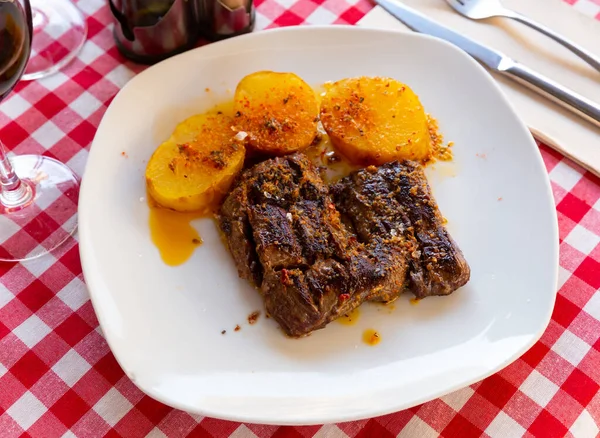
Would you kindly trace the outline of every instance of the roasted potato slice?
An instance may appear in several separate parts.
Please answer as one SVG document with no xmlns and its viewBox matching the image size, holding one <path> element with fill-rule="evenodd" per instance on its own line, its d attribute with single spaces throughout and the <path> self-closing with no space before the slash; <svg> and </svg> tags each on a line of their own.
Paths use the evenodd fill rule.
<svg viewBox="0 0 600 438">
<path fill-rule="evenodd" d="M 428 126 L 428 119 L 417 95 L 407 86 L 393 79 L 382 77 L 360 77 L 341 80 L 327 86 L 321 105 L 320 119 L 334 146 L 351 161 L 358 164 L 374 164 L 378 165 L 395 160 L 406 159 L 421 161 L 427 160 L 431 153 L 431 141 Z"/>
<path fill-rule="evenodd" d="M 179 124 L 170 138 L 158 147 L 149 161 L 146 170 L 147 189 L 150 195 L 159 205 L 178 211 L 209 211 L 227 193 L 237 174 L 241 171 L 245 156 L 245 147 L 234 138 L 235 133 L 232 129 L 232 118 L 223 114 L 212 112 L 191 117 Z"/>
<path fill-rule="evenodd" d="M 247 148 L 269 155 L 285 155 L 308 147 L 316 136 L 319 108 L 317 97 L 313 89 L 294 73 L 282 73 L 266 71 L 260 71 L 244 77 L 239 83 L 236 89 L 234 99 L 235 126 L 237 130 L 247 132 Z"/>
</svg>

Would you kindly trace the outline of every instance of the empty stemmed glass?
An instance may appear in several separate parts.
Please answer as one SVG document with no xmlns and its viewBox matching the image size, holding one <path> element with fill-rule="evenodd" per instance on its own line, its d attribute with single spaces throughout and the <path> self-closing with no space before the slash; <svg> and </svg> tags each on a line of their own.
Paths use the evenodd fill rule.
<svg viewBox="0 0 600 438">
<path fill-rule="evenodd" d="M 65 241 L 74 233 L 77 225 L 77 204 L 79 193 L 79 179 L 66 165 L 49 157 L 38 155 L 20 155 L 9 159 L 4 145 L 0 141 L 0 261 L 21 261 L 35 258 L 45 254 L 54 249 Z M 32 15 L 29 0 L 0 0 L 0 100 L 4 99 L 12 90 L 23 74 L 27 64 L 31 48 L 32 31 Z"/>
<path fill-rule="evenodd" d="M 84 16 L 71 0 L 30 0 L 32 15 L 32 30 L 31 55 L 21 80 L 31 80 L 43 78 L 60 70 L 75 58 L 85 43 L 87 36 L 87 24 Z"/>
</svg>

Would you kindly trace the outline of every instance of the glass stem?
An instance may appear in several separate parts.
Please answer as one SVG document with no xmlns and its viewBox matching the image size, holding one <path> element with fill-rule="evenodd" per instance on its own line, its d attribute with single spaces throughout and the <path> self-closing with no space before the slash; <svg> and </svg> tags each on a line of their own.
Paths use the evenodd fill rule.
<svg viewBox="0 0 600 438">
<path fill-rule="evenodd" d="M 21 181 L 16 174 L 7 155 L 6 149 L 3 143 L 0 140 L 0 202 L 7 207 L 15 207 L 29 202 L 32 194 L 26 185 L 21 183 Z"/>
</svg>

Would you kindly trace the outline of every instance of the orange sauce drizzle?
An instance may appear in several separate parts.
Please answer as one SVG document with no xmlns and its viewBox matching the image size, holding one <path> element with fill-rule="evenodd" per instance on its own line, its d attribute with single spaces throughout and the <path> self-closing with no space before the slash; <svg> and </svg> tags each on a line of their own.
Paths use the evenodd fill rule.
<svg viewBox="0 0 600 438">
<path fill-rule="evenodd" d="M 184 213 L 178 212 L 158 206 L 148 195 L 149 213 L 149 224 L 151 237 L 152 241 L 157 248 L 164 263 L 169 266 L 177 266 L 186 262 L 192 255 L 197 247 L 202 244 L 202 240 L 198 232 L 191 224 L 192 221 L 207 216 L 202 212 L 194 212 Z"/>
<path fill-rule="evenodd" d="M 371 346 L 374 346 L 378 344 L 381 340 L 381 336 L 376 330 L 372 329 L 368 329 L 363 332 L 363 342 Z"/>
<path fill-rule="evenodd" d="M 348 325 L 348 326 L 356 324 L 360 316 L 360 312 L 359 308 L 356 308 L 350 312 L 349 313 L 338 318 L 337 321 L 343 325 Z"/>
</svg>

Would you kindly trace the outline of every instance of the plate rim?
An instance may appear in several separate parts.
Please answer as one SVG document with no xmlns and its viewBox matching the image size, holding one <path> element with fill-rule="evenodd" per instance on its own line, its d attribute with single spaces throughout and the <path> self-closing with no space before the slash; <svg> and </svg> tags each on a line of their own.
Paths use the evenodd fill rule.
<svg viewBox="0 0 600 438">
<path fill-rule="evenodd" d="M 396 403 L 383 408 L 379 405 L 369 409 L 364 409 L 359 413 L 345 414 L 338 409 L 338 415 L 312 413 L 303 420 L 294 414 L 278 420 L 267 413 L 263 415 L 244 415 L 241 408 L 234 413 L 221 409 L 213 409 L 209 406 L 192 406 L 158 393 L 151 388 L 144 387 L 135 377 L 135 371 L 124 366 L 114 346 L 116 340 L 103 329 L 106 325 L 104 313 L 97 311 L 102 287 L 95 271 L 93 248 L 89 236 L 93 231 L 87 227 L 87 208 L 79 208 L 79 239 L 80 255 L 83 277 L 89 292 L 91 302 L 104 337 L 113 355 L 127 377 L 144 393 L 158 401 L 185 412 L 231 421 L 277 425 L 317 425 L 366 419 L 397 412 L 440 397 L 478 382 L 503 369 L 519 358 L 538 341 L 550 323 L 558 291 L 559 257 L 559 233 L 557 215 L 549 177 L 546 171 L 542 156 L 529 129 L 519 117 L 510 101 L 488 71 L 467 54 L 455 46 L 441 39 L 427 35 L 404 30 L 368 28 L 349 25 L 315 25 L 311 26 L 290 26 L 264 30 L 209 44 L 209 46 L 233 44 L 235 40 L 244 39 L 264 38 L 266 34 L 283 33 L 301 33 L 315 30 L 336 32 L 341 31 L 369 34 L 401 35 L 410 39 L 427 39 L 445 47 L 472 64 L 485 76 L 489 85 L 494 88 L 514 116 L 520 129 L 530 137 L 529 146 L 538 151 L 535 155 L 536 164 L 544 169 L 546 178 L 544 178 L 545 196 L 552 206 L 552 253 L 554 262 L 551 268 L 554 288 L 549 309 L 537 333 L 518 351 L 484 373 L 443 388 L 430 394 L 414 398 L 409 402 Z M 98 133 L 102 130 L 108 115 L 120 97 L 149 71 L 168 63 L 177 63 L 182 57 L 197 56 L 208 46 L 202 46 L 171 57 L 147 68 L 129 80 L 114 97 L 102 118 L 90 147 L 86 167 L 95 154 Z M 80 192 L 80 206 L 86 207 L 88 202 L 86 194 L 92 184 L 86 177 L 90 172 L 84 172 Z"/>
</svg>

